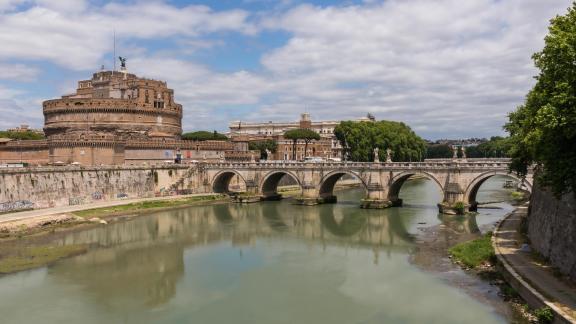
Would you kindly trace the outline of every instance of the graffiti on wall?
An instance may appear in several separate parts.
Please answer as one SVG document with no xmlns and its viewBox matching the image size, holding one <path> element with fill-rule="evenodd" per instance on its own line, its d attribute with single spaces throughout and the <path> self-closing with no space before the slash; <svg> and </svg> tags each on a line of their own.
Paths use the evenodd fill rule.
<svg viewBox="0 0 576 324">
<path fill-rule="evenodd" d="M 69 204 L 70 206 L 75 205 L 79 205 L 84 204 L 85 200 L 84 197 L 70 197 L 69 200 Z"/>
<path fill-rule="evenodd" d="M 35 204 L 27 200 L 18 200 L 20 201 L 8 202 L 0 203 L 0 212 L 7 212 L 23 210 L 33 209 Z"/>
<path fill-rule="evenodd" d="M 92 194 L 92 200 L 102 200 L 103 198 L 103 193 L 99 191 L 97 191 Z"/>
<path fill-rule="evenodd" d="M 164 188 L 160 188 L 160 191 L 156 192 L 155 191 L 155 196 L 158 197 L 167 196 L 184 195 L 188 195 L 193 193 L 193 190 L 191 189 L 171 190 L 167 190 Z"/>
</svg>

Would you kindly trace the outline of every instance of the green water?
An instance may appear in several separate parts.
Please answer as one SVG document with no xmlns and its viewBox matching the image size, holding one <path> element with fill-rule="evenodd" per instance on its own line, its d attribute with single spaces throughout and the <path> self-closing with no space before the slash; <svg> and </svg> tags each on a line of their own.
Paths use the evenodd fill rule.
<svg viewBox="0 0 576 324">
<path fill-rule="evenodd" d="M 477 217 L 454 221 L 438 216 L 435 204 L 440 201 L 440 194 L 432 181 L 407 181 L 401 192 L 405 207 L 382 210 L 363 210 L 357 207 L 363 192 L 356 190 L 338 191 L 339 204 L 308 207 L 291 205 L 288 200 L 247 205 L 228 204 L 196 207 L 156 213 L 55 238 L 54 244 L 88 244 L 90 248 L 86 254 L 63 260 L 47 267 L 0 277 L 0 323 L 247 323 L 506 323 L 506 319 L 487 303 L 479 301 L 434 273 L 422 270 L 409 260 L 417 251 L 417 242 L 420 228 L 442 224 L 466 232 L 475 232 L 502 217 L 511 206 L 501 203 L 502 210 L 482 210 Z M 501 188 L 501 177 L 484 183 L 478 200 L 496 200 L 505 193 Z"/>
</svg>

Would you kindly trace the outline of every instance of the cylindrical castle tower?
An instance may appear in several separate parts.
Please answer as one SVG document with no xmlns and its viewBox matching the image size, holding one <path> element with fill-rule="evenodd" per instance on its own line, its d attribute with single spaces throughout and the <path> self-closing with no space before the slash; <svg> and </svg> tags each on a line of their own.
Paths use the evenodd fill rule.
<svg viewBox="0 0 576 324">
<path fill-rule="evenodd" d="M 78 89 L 75 94 L 64 96 L 60 99 L 48 100 L 43 103 L 43 110 L 45 118 L 45 125 L 44 130 L 48 139 L 56 139 L 63 140 L 67 138 L 79 139 L 84 136 L 92 137 L 102 135 L 102 138 L 112 136 L 118 140 L 166 138 L 173 139 L 179 139 L 181 134 L 182 106 L 174 102 L 174 91 L 168 88 L 165 82 L 140 78 L 124 72 L 103 71 L 94 74 L 92 80 L 78 81 Z"/>
</svg>

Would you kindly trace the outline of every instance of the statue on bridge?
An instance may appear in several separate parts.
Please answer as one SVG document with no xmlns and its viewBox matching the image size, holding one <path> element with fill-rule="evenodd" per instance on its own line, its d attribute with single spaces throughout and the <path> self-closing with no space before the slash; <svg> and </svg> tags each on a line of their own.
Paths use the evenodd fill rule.
<svg viewBox="0 0 576 324">
<path fill-rule="evenodd" d="M 458 150 L 459 150 L 458 146 L 454 145 L 452 146 L 453 152 L 453 157 L 452 157 L 454 160 L 458 158 Z"/>
<path fill-rule="evenodd" d="M 389 147 L 387 150 L 386 148 L 386 163 L 391 163 L 392 161 L 391 155 L 392 151 Z"/>
<path fill-rule="evenodd" d="M 266 160 L 270 160 L 272 156 L 272 152 L 268 149 L 265 150 L 266 154 Z"/>
<path fill-rule="evenodd" d="M 374 157 L 374 163 L 378 163 L 380 162 L 379 159 L 379 149 L 377 146 L 376 149 L 375 147 L 373 151 Z"/>
</svg>

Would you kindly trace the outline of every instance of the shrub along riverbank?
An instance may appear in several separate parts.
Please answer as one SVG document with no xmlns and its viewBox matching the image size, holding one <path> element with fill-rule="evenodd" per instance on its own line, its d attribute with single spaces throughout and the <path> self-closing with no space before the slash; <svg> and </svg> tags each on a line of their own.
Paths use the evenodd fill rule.
<svg viewBox="0 0 576 324">
<path fill-rule="evenodd" d="M 449 249 L 449 252 L 456 261 L 468 267 L 475 268 L 486 262 L 495 263 L 495 253 L 491 242 L 492 232 L 490 232 L 479 238 L 458 244 Z"/>
<path fill-rule="evenodd" d="M 509 303 L 514 310 L 528 322 L 533 323 L 550 323 L 553 316 L 550 309 L 546 307 L 539 309 L 531 310 L 515 289 L 506 283 L 503 277 L 496 267 L 497 260 L 492 243 L 492 232 L 488 232 L 481 237 L 470 241 L 460 243 L 448 249 L 450 255 L 455 262 L 467 270 L 473 270 L 478 276 L 489 281 L 500 288 L 500 295 L 505 301 Z"/>
</svg>

